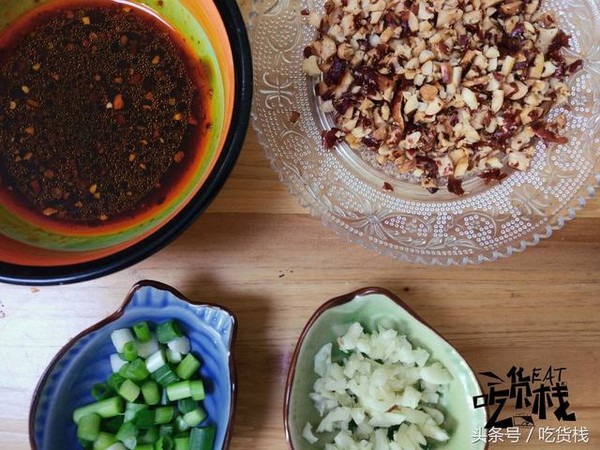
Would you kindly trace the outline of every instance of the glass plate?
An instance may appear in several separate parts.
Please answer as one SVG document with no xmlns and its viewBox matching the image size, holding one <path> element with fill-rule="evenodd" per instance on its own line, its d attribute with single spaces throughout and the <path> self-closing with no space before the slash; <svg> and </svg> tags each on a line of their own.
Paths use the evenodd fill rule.
<svg viewBox="0 0 600 450">
<path fill-rule="evenodd" d="M 366 158 L 342 145 L 328 151 L 322 144 L 321 131 L 329 128 L 330 120 L 320 112 L 314 93 L 313 82 L 302 72 L 303 49 L 313 40 L 314 32 L 300 11 L 304 9 L 321 12 L 325 0 L 255 0 L 253 11 L 248 15 L 254 66 L 254 84 L 253 125 L 272 167 L 290 192 L 322 222 L 350 240 L 389 256 L 410 262 L 443 265 L 480 263 L 511 255 L 537 243 L 570 220 L 594 193 L 600 182 L 600 7 L 596 0 L 547 0 L 542 8 L 557 12 L 560 28 L 572 36 L 570 53 L 584 59 L 584 69 L 568 81 L 572 94 L 570 107 L 566 110 L 558 109 L 551 114 L 566 113 L 568 120 L 566 135 L 570 144 L 545 148 L 540 143 L 529 171 L 515 172 L 499 184 L 487 185 L 475 178 L 464 183 L 468 195 L 457 197 L 443 189 L 433 195 L 411 182 L 397 179 L 373 167 Z M 383 191 L 385 181 L 393 186 L 393 192 Z"/>
</svg>

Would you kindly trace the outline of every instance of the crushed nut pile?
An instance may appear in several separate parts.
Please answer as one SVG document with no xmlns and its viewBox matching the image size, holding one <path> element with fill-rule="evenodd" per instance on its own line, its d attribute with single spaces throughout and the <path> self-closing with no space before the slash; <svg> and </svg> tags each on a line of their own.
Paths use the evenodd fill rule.
<svg viewBox="0 0 600 450">
<path fill-rule="evenodd" d="M 462 179 L 468 175 L 478 175 L 487 181 L 504 179 L 507 166 L 522 171 L 528 168 L 533 157 L 537 141 L 567 143 L 560 135 L 567 121 L 562 115 L 552 122 L 548 121 L 548 111 L 567 102 L 570 92 L 564 80 L 582 68 L 582 60 L 568 60 L 560 50 L 569 46 L 569 36 L 559 29 L 554 14 L 540 11 L 540 0 L 326 0 L 324 16 L 306 9 L 301 12 L 317 30 L 317 38 L 304 51 L 303 69 L 310 76 L 320 77 L 316 87 L 323 111 L 335 117 L 336 127 L 322 133 L 327 149 L 344 139 L 353 149 L 367 148 L 377 153 L 377 162 L 382 165 L 393 163 L 399 173 L 420 181 L 421 185 L 435 193 L 443 183 L 454 194 L 463 195 Z"/>
</svg>

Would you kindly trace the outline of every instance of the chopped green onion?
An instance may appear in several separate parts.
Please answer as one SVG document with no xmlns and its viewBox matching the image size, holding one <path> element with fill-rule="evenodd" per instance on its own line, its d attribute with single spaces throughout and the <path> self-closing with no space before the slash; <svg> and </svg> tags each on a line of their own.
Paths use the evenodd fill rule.
<svg viewBox="0 0 600 450">
<path fill-rule="evenodd" d="M 102 382 L 100 383 L 96 383 L 92 388 L 91 392 L 94 399 L 98 400 L 102 400 L 110 397 L 114 395 L 114 391 L 110 388 L 106 382 Z"/>
<path fill-rule="evenodd" d="M 174 450 L 189 450 L 190 448 L 190 438 L 188 437 L 176 437 L 174 440 Z"/>
<path fill-rule="evenodd" d="M 118 352 L 110 355 L 110 364 L 113 372 L 105 382 L 94 384 L 91 395 L 98 401 L 76 409 L 73 413 L 73 420 L 76 424 L 78 440 L 84 450 L 196 450 L 206 437 L 211 450 L 214 440 L 214 427 L 204 429 L 200 433 L 194 432 L 208 416 L 200 401 L 205 398 L 204 385 L 199 373 L 200 359 L 190 353 L 190 340 L 183 335 L 177 322 L 170 320 L 157 326 L 155 335 L 150 330 L 150 324 L 144 321 L 138 322 L 130 329 L 121 329 L 111 332 L 111 339 Z"/>
<path fill-rule="evenodd" d="M 117 442 L 115 436 L 111 434 L 103 432 L 100 432 L 98 438 L 94 442 L 93 446 L 93 450 L 106 450 L 112 445 Z"/>
<path fill-rule="evenodd" d="M 145 359 L 160 350 L 160 347 L 157 339 L 153 336 L 149 341 L 145 342 L 138 342 L 138 356 L 139 356 Z"/>
<path fill-rule="evenodd" d="M 187 354 L 190 352 L 191 346 L 190 340 L 185 336 L 181 336 L 176 338 L 167 343 L 169 349 L 176 352 L 183 354 Z"/>
<path fill-rule="evenodd" d="M 151 373 L 155 372 L 161 368 L 167 365 L 167 363 L 164 352 L 165 351 L 159 350 L 153 354 L 146 359 L 146 364 L 147 370 Z"/>
<path fill-rule="evenodd" d="M 183 416 L 179 415 L 178 415 L 175 420 L 175 431 L 178 432 L 185 432 L 189 430 L 190 428 L 189 424 L 184 420 Z"/>
<path fill-rule="evenodd" d="M 186 380 L 192 377 L 197 371 L 201 365 L 200 361 L 196 358 L 190 353 L 186 355 L 186 356 L 176 368 L 176 374 L 182 379 Z"/>
<path fill-rule="evenodd" d="M 102 430 L 111 434 L 116 434 L 124 422 L 124 415 L 119 415 L 112 418 L 102 421 Z"/>
<path fill-rule="evenodd" d="M 121 442 L 117 442 L 107 448 L 106 450 L 127 450 L 127 449 Z"/>
<path fill-rule="evenodd" d="M 183 399 L 178 400 L 177 405 L 178 410 L 183 414 L 184 414 L 193 410 L 197 408 L 199 403 L 195 400 L 191 398 L 185 398 Z"/>
<path fill-rule="evenodd" d="M 184 421 L 191 427 L 196 427 L 207 417 L 207 413 L 203 408 L 199 406 L 199 407 L 183 415 Z"/>
<path fill-rule="evenodd" d="M 137 345 L 134 341 L 130 341 L 126 343 L 125 343 L 123 347 L 122 356 L 125 361 L 131 361 L 135 360 L 138 356 L 138 350 Z"/>
<path fill-rule="evenodd" d="M 116 439 L 124 443 L 132 438 L 136 440 L 139 430 L 133 422 L 129 421 L 130 422 L 124 422 L 117 432 L 115 436 Z"/>
<path fill-rule="evenodd" d="M 183 357 L 181 353 L 174 351 L 169 348 L 167 348 L 165 352 L 166 358 L 169 363 L 174 364 L 178 364 L 182 361 Z"/>
<path fill-rule="evenodd" d="M 162 344 L 166 344 L 175 339 L 182 336 L 182 332 L 178 324 L 174 320 L 170 320 L 161 324 L 156 328 L 156 332 L 158 341 Z"/>
<path fill-rule="evenodd" d="M 123 329 L 114 330 L 111 334 L 110 337 L 113 344 L 115 348 L 118 353 L 122 353 L 124 345 L 128 342 L 134 341 L 133 335 L 130 329 L 125 328 Z"/>
<path fill-rule="evenodd" d="M 129 402 L 134 402 L 139 395 L 141 391 L 139 387 L 134 382 L 127 378 L 122 384 L 118 391 L 119 395 L 120 395 Z"/>
<path fill-rule="evenodd" d="M 152 372 L 152 376 L 161 386 L 166 387 L 180 380 L 175 373 L 168 365 L 164 365 L 153 373 Z"/>
<path fill-rule="evenodd" d="M 160 437 L 158 441 L 155 444 L 154 449 L 157 450 L 173 450 L 174 446 L 173 440 L 170 436 L 166 435 L 161 437 Z"/>
<path fill-rule="evenodd" d="M 148 429 L 154 426 L 155 422 L 155 410 L 145 409 L 137 412 L 135 417 L 134 422 L 137 427 L 141 429 Z"/>
<path fill-rule="evenodd" d="M 215 437 L 216 433 L 216 428 L 213 426 L 208 426 L 206 427 L 194 428 L 191 430 L 190 437 L 189 450 L 212 450 L 214 446 Z"/>
<path fill-rule="evenodd" d="M 85 415 L 80 418 L 77 429 L 77 437 L 82 440 L 93 441 L 97 439 L 100 432 L 101 416 L 95 413 L 91 413 Z"/>
<path fill-rule="evenodd" d="M 134 381 L 142 381 L 146 379 L 150 375 L 145 362 L 141 358 L 137 358 L 125 365 L 119 372 L 119 374 L 125 377 Z"/>
<path fill-rule="evenodd" d="M 126 379 L 125 377 L 118 373 L 112 373 L 107 382 L 108 387 L 113 391 L 116 392 L 118 391 L 123 383 Z"/>
<path fill-rule="evenodd" d="M 110 355 L 110 359 L 111 369 L 113 373 L 115 373 L 119 371 L 127 362 L 123 360 L 119 354 L 115 353 Z"/>
<path fill-rule="evenodd" d="M 205 392 L 204 385 L 202 380 L 195 380 L 190 382 L 190 384 L 191 398 L 195 400 L 200 401 L 204 399 L 205 397 Z"/>
<path fill-rule="evenodd" d="M 150 341 L 152 339 L 152 335 L 148 323 L 145 321 L 141 321 L 133 324 L 133 330 L 138 340 L 143 343 Z"/>
<path fill-rule="evenodd" d="M 190 381 L 182 381 L 175 383 L 169 384 L 166 388 L 167 396 L 170 401 L 176 401 L 180 399 L 187 398 L 191 397 L 191 392 Z"/>
<path fill-rule="evenodd" d="M 174 426 L 171 424 L 164 424 L 160 426 L 159 432 L 160 436 L 172 436 L 174 432 Z"/>
<path fill-rule="evenodd" d="M 160 394 L 159 390 L 158 385 L 154 380 L 148 380 L 142 384 L 141 389 L 144 400 L 148 405 L 155 405 L 159 403 L 160 399 Z"/>
<path fill-rule="evenodd" d="M 154 427 L 151 427 L 144 433 L 138 436 L 138 442 L 141 444 L 153 444 L 160 438 L 158 428 L 153 426 Z"/>
<path fill-rule="evenodd" d="M 149 408 L 148 405 L 140 403 L 127 403 L 126 408 L 125 406 L 124 421 L 127 422 L 132 421 L 140 410 L 147 409 Z"/>
<path fill-rule="evenodd" d="M 155 424 L 166 424 L 172 421 L 175 414 L 175 408 L 172 406 L 162 406 L 156 408 L 155 413 Z"/>
<path fill-rule="evenodd" d="M 95 413 L 104 418 L 110 418 L 123 413 L 124 409 L 124 403 L 121 397 L 116 396 L 108 399 L 103 400 L 80 407 L 74 410 L 73 415 L 73 419 L 76 424 L 78 424 L 80 419 L 84 416 L 91 413 Z"/>
</svg>

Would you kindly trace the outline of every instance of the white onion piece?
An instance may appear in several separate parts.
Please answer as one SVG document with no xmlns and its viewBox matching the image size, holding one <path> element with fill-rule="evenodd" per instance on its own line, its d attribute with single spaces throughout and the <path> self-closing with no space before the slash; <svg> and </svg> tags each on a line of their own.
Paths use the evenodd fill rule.
<svg viewBox="0 0 600 450">
<path fill-rule="evenodd" d="M 372 333 L 366 333 L 360 323 L 353 323 L 345 334 L 337 339 L 337 344 L 345 356 L 342 362 L 332 362 L 333 343 L 326 343 L 314 356 L 314 371 L 319 375 L 309 395 L 321 417 L 316 427 L 317 437 L 312 431 L 312 424 L 306 423 L 303 433 L 304 438 L 312 445 L 319 441 L 318 433 L 328 433 L 329 442 L 323 442 L 325 450 L 420 450 L 422 446 L 427 444 L 426 438 L 443 442 L 450 438 L 443 428 L 444 414 L 438 407 L 438 403 L 448 383 L 452 382 L 452 375 L 438 362 L 429 362 L 430 354 L 422 348 L 414 348 L 407 338 L 393 329 L 380 328 Z M 392 427 L 397 430 L 392 435 L 388 431 Z"/>
<path fill-rule="evenodd" d="M 122 353 L 124 345 L 128 342 L 134 341 L 134 337 L 130 329 L 124 328 L 126 329 L 118 329 L 113 331 L 110 336 L 112 342 L 115 348 L 118 353 Z"/>
<path fill-rule="evenodd" d="M 127 362 L 120 358 L 119 354 L 116 353 L 110 355 L 110 361 L 111 369 L 113 373 L 117 373 Z"/>
</svg>

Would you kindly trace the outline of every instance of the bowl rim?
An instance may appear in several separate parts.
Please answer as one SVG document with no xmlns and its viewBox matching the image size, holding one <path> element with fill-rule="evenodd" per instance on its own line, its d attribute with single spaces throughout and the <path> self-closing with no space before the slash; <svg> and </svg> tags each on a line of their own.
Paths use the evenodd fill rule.
<svg viewBox="0 0 600 450">
<path fill-rule="evenodd" d="M 253 84 L 252 58 L 248 35 L 242 15 L 235 0 L 212 0 L 223 20 L 224 26 L 230 41 L 235 79 L 234 105 L 228 133 L 219 156 L 203 185 L 182 209 L 164 225 L 133 245 L 115 253 L 85 262 L 53 266 L 33 265 L 25 265 L 0 261 L 0 282 L 31 286 L 59 285 L 91 280 L 119 271 L 145 259 L 166 246 L 188 228 L 212 202 L 225 183 L 239 156 L 248 128 L 252 103 Z"/>
<path fill-rule="evenodd" d="M 178 299 L 195 307 L 212 307 L 223 311 L 229 315 L 232 323 L 231 330 L 231 340 L 229 346 L 228 366 L 231 380 L 230 393 L 231 398 L 227 429 L 224 440 L 223 449 L 228 449 L 231 440 L 237 401 L 237 377 L 234 353 L 234 346 L 237 336 L 238 323 L 236 317 L 231 310 L 223 306 L 208 302 L 194 303 L 175 288 L 159 281 L 145 279 L 137 282 L 131 287 L 124 300 L 115 311 L 103 319 L 85 329 L 69 340 L 56 354 L 47 366 L 34 389 L 30 406 L 28 422 L 29 441 L 32 450 L 38 449 L 35 439 L 35 427 L 36 417 L 35 413 L 41 399 L 41 393 L 55 367 L 68 351 L 82 338 L 88 334 L 98 330 L 122 317 L 127 307 L 138 291 L 147 287 L 169 293 Z"/>
<path fill-rule="evenodd" d="M 451 344 L 449 340 L 433 328 L 408 305 L 396 295 L 387 289 L 373 286 L 360 288 L 351 292 L 333 298 L 320 305 L 313 313 L 304 326 L 296 344 L 289 367 L 284 394 L 283 417 L 283 422 L 286 440 L 290 449 L 295 450 L 292 440 L 290 426 L 290 409 L 291 397 L 295 376 L 296 368 L 301 347 L 309 331 L 321 315 L 330 309 L 350 302 L 356 298 L 374 294 L 384 296 L 390 299 L 398 306 L 403 309 L 416 320 L 431 330 L 434 334 L 438 336 L 460 355 L 455 346 Z M 483 392 L 481 384 L 469 362 L 463 359 L 467 367 L 473 374 L 478 387 Z M 484 418 L 487 420 L 489 416 L 487 406 L 484 410 Z M 484 450 L 489 449 L 489 442 L 485 442 Z"/>
</svg>

